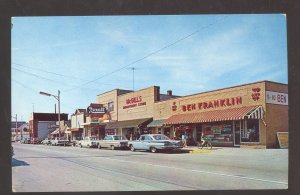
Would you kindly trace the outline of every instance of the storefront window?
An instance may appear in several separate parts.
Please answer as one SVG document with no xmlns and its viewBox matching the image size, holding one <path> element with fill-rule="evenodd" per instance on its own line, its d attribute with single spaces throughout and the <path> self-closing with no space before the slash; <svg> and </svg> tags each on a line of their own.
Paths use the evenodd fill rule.
<svg viewBox="0 0 300 195">
<path fill-rule="evenodd" d="M 163 132 L 165 133 L 163 134 L 169 137 L 170 137 L 170 128 L 165 128 Z"/>
<path fill-rule="evenodd" d="M 246 126 L 247 128 L 242 129 L 241 133 L 242 139 L 241 137 L 242 142 L 259 142 L 259 120 L 255 119 L 250 119 L 246 121 Z"/>
<path fill-rule="evenodd" d="M 106 129 L 105 131 L 105 135 L 116 135 L 116 130 L 114 129 Z"/>
<path fill-rule="evenodd" d="M 229 122 L 220 122 L 208 124 L 207 123 L 204 127 L 204 131 L 203 133 L 209 138 L 210 138 L 213 143 L 233 143 L 232 123 L 231 121 Z"/>
<path fill-rule="evenodd" d="M 240 139 L 241 125 L 241 121 L 235 121 L 235 145 L 240 145 Z"/>
</svg>

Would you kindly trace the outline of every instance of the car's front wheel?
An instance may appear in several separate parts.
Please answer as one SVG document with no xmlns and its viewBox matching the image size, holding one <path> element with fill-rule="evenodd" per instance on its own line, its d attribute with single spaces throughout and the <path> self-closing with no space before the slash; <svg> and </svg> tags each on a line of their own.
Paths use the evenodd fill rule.
<svg viewBox="0 0 300 195">
<path fill-rule="evenodd" d="M 134 146 L 132 145 L 131 144 L 130 149 L 133 153 L 135 150 Z"/>
<path fill-rule="evenodd" d="M 99 143 L 98 148 L 99 149 L 101 149 L 101 145 Z"/>
<path fill-rule="evenodd" d="M 111 150 L 114 150 L 115 149 L 114 145 L 111 145 Z"/>
<path fill-rule="evenodd" d="M 154 153 L 158 151 L 157 150 L 155 147 L 151 147 L 150 150 L 153 154 Z"/>
</svg>

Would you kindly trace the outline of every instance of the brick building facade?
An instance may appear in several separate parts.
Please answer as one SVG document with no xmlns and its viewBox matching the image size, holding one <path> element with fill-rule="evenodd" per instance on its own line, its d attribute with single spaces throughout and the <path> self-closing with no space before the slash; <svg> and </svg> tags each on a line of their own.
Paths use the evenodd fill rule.
<svg viewBox="0 0 300 195">
<path fill-rule="evenodd" d="M 197 94 L 179 97 L 171 94 L 160 94 L 159 87 L 155 86 L 135 91 L 120 90 L 124 93 L 118 93 L 118 89 L 97 96 L 97 102 L 104 105 L 110 113 L 114 122 L 106 123 L 106 130 L 114 129 L 116 134 L 127 136 L 127 138 L 135 134 L 152 133 L 162 133 L 167 135 L 173 139 L 179 139 L 183 133 L 188 136 L 189 144 L 192 145 L 199 141 L 202 134 L 206 134 L 211 138 L 214 145 L 229 146 L 259 145 L 268 148 L 272 148 L 277 147 L 277 143 L 276 132 L 288 132 L 288 88 L 286 84 L 277 83 L 269 81 L 263 81 L 221 89 Z M 113 105 L 113 110 L 109 109 L 110 106 Z"/>
</svg>

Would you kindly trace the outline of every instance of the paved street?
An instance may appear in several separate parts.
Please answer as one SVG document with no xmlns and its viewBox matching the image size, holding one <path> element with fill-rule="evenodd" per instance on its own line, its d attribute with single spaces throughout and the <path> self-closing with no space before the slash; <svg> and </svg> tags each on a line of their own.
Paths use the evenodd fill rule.
<svg viewBox="0 0 300 195">
<path fill-rule="evenodd" d="M 87 148 L 33 145 L 13 143 L 15 154 L 12 164 L 12 184 L 13 192 L 82 191 L 141 191 L 186 190 L 212 190 L 235 189 L 288 189 L 288 150 L 282 149 L 252 149 L 230 148 L 216 148 L 211 151 L 203 152 L 197 150 L 192 153 L 187 152 L 183 153 L 153 153 L 141 151 L 133 152 L 126 150 L 91 149 Z"/>
</svg>

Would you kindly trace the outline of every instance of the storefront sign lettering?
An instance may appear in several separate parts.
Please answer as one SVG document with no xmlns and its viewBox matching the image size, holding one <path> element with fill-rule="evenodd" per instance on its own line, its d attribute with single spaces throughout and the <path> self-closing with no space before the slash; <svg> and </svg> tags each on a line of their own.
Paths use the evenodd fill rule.
<svg viewBox="0 0 300 195">
<path fill-rule="evenodd" d="M 216 108 L 221 107 L 225 107 L 237 105 L 242 104 L 242 97 L 233 97 L 235 98 L 230 98 L 222 99 L 206 102 L 201 102 L 192 104 L 182 105 L 182 111 L 186 112 L 187 111 L 197 110 L 208 109 Z M 177 109 L 171 109 L 174 111 Z"/>
<path fill-rule="evenodd" d="M 123 109 L 133 108 L 135 107 L 142 106 L 146 105 L 146 102 L 142 102 L 142 98 L 141 96 L 137 96 L 137 97 L 130 98 L 126 100 L 126 104 L 128 105 L 124 106 L 123 105 Z"/>
<path fill-rule="evenodd" d="M 101 106 L 103 105 L 99 106 L 99 104 L 96 108 L 96 106 L 90 106 L 87 108 L 87 112 L 90 114 L 104 114 L 105 112 L 105 107 Z"/>
<path fill-rule="evenodd" d="M 137 97 L 130 98 L 126 100 L 126 104 L 131 104 L 135 103 L 142 102 L 142 97 L 141 96 L 137 96 Z"/>
<path fill-rule="evenodd" d="M 276 92 L 268 91 L 266 91 L 266 103 L 274 104 L 283 105 L 288 105 L 288 94 Z"/>
</svg>

